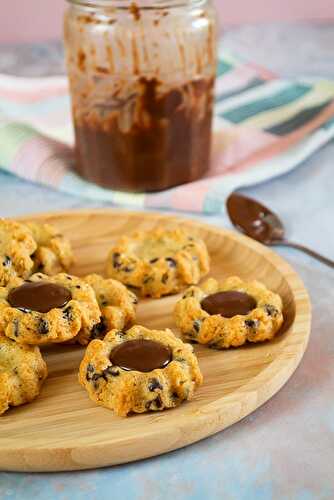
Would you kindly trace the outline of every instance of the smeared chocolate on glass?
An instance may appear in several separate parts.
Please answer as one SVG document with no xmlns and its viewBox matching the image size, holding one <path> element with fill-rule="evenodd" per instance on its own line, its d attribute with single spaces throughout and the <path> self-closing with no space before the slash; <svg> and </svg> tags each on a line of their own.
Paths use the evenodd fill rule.
<svg viewBox="0 0 334 500">
<path fill-rule="evenodd" d="M 8 295 L 8 301 L 11 306 L 22 310 L 33 311 L 44 313 L 48 313 L 51 309 L 64 307 L 72 298 L 70 291 L 63 286 L 45 281 L 41 281 L 39 282 L 27 282 L 20 286 L 11 290 Z"/>
<path fill-rule="evenodd" d="M 74 167 L 82 177 L 102 186 L 119 190 L 136 192 L 161 190 L 201 178 L 210 167 L 214 89 L 216 74 L 216 18 L 212 4 L 209 0 L 187 2 L 154 0 L 142 1 L 123 0 L 119 2 L 90 2 L 89 9 L 75 0 L 69 0 L 76 8 L 69 7 L 65 16 L 65 44 L 71 93 L 76 145 L 76 161 Z"/>
<path fill-rule="evenodd" d="M 170 348 L 158 342 L 144 339 L 139 339 L 125 342 L 120 344 L 111 351 L 110 357 L 110 361 L 114 364 L 125 370 L 130 371 L 150 372 L 152 370 L 165 368 L 172 361 L 172 352 Z"/>
<path fill-rule="evenodd" d="M 211 315 L 221 314 L 220 315 L 226 318 L 231 318 L 237 315 L 246 315 L 255 308 L 257 304 L 254 298 L 246 293 L 235 291 L 226 291 L 224 292 L 219 292 L 208 296 L 202 300 L 201 305 L 202 308 Z"/>
</svg>

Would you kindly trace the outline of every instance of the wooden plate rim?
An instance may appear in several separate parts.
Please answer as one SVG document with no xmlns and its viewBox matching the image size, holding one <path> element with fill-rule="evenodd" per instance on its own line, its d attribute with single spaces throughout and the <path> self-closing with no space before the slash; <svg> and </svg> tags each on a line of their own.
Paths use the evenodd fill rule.
<svg viewBox="0 0 334 500">
<path fill-rule="evenodd" d="M 195 219 L 178 216 L 174 214 L 154 212 L 144 212 L 132 210 L 108 208 L 98 208 L 96 209 L 77 209 L 69 211 L 61 211 L 29 214 L 14 219 L 17 220 L 34 220 L 56 218 L 69 218 L 87 215 L 116 215 L 158 220 L 179 224 L 183 222 L 192 225 L 196 228 L 221 234 L 241 244 L 251 248 L 276 267 L 289 285 L 295 301 L 295 317 L 290 333 L 284 341 L 283 347 L 285 347 L 291 334 L 301 328 L 305 333 L 305 339 L 297 356 L 291 359 L 285 377 L 264 397 L 265 384 L 261 388 L 261 379 L 268 379 L 267 373 L 272 372 L 271 380 L 280 374 L 280 362 L 284 355 L 284 350 L 275 357 L 268 366 L 239 389 L 242 393 L 240 405 L 255 391 L 250 387 L 256 380 L 258 400 L 252 411 L 248 411 L 243 415 L 241 411 L 240 417 L 235 423 L 254 411 L 271 398 L 289 379 L 294 372 L 303 356 L 309 340 L 311 323 L 311 305 L 308 293 L 301 279 L 291 265 L 270 249 L 243 235 Z M 142 457 L 145 458 L 183 447 L 215 434 L 226 427 L 220 417 L 226 410 L 226 404 L 233 404 L 233 393 L 232 393 L 207 404 L 203 410 L 189 410 L 178 416 L 177 432 L 182 431 L 183 423 L 187 423 L 187 435 L 192 426 L 196 428 L 195 438 L 188 440 L 179 446 L 170 448 L 166 447 L 160 451 Z M 101 448 L 105 449 L 116 443 L 126 443 L 127 438 L 122 436 L 119 440 L 115 439 L 101 443 L 72 446 L 41 446 L 31 449 L 38 453 L 47 450 L 78 453 L 82 450 L 97 450 Z M 145 441 L 147 436 L 152 437 L 167 435 L 171 431 L 175 430 L 175 422 L 164 421 L 162 426 L 160 422 L 156 423 L 154 428 L 141 432 L 138 436 L 138 442 Z M 200 438 L 198 432 L 198 426 L 211 417 L 211 424 L 213 428 L 204 430 Z M 10 446 L 10 450 L 17 452 L 26 448 L 18 446 Z M 122 463 L 136 459 L 129 457 L 129 460 L 123 460 L 116 463 Z M 1 448 L 1 456 L 7 449 Z M 225 408 L 220 408 L 223 400 Z M 56 470 L 75 470 L 70 468 Z M 34 470 L 46 470 L 38 467 Z M 86 468 L 92 468 L 88 464 Z M 298 288 L 298 295 L 295 294 Z M 100 466 L 107 466 L 107 463 Z M 18 468 L 13 470 L 23 470 Z"/>
</svg>

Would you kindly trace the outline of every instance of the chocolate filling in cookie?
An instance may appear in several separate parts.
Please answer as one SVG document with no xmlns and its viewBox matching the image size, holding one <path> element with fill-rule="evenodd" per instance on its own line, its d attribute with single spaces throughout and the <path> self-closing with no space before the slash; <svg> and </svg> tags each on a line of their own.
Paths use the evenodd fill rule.
<svg viewBox="0 0 334 500">
<path fill-rule="evenodd" d="M 111 362 L 123 369 L 129 371 L 133 370 L 143 372 L 149 372 L 153 370 L 166 367 L 172 361 L 172 352 L 170 348 L 162 344 L 163 343 L 142 339 L 128 341 L 120 344 L 111 351 L 110 358 Z"/>
<path fill-rule="evenodd" d="M 70 291 L 66 287 L 45 281 L 39 282 L 27 282 L 20 286 L 11 290 L 8 296 L 8 301 L 11 306 L 22 310 L 35 311 L 42 313 L 46 313 L 55 308 L 63 308 L 72 298 Z"/>
<path fill-rule="evenodd" d="M 226 318 L 231 318 L 237 315 L 247 315 L 251 311 L 256 308 L 257 304 L 254 298 L 246 293 L 235 291 L 227 291 L 223 292 L 219 292 L 208 296 L 201 301 L 201 308 L 211 315 L 221 314 L 220 315 Z"/>
</svg>

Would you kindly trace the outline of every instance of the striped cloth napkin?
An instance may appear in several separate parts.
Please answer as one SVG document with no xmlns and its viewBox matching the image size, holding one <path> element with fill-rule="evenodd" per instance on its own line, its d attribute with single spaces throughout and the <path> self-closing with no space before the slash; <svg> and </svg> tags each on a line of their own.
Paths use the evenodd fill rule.
<svg viewBox="0 0 334 500">
<path fill-rule="evenodd" d="M 219 57 L 214 130 L 214 143 L 212 165 L 208 175 L 201 180 L 162 192 L 147 194 L 128 194 L 100 188 L 81 179 L 70 169 L 73 162 L 73 134 L 67 81 L 65 77 L 28 79 L 0 75 L 0 168 L 19 177 L 77 196 L 126 206 L 160 208 L 207 213 L 223 212 L 226 198 L 236 188 L 254 185 L 290 171 L 331 139 L 334 135 L 334 82 L 304 78 L 297 81 L 284 80 L 254 64 L 236 59 L 221 49 Z"/>
</svg>

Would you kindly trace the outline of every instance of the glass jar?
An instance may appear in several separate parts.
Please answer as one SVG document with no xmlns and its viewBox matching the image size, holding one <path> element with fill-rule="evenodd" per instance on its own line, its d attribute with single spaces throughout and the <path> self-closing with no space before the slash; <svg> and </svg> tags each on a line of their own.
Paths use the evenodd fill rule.
<svg viewBox="0 0 334 500">
<path fill-rule="evenodd" d="M 65 15 L 65 46 L 72 101 L 76 143 L 76 170 L 82 177 L 99 185 L 117 190 L 137 192 L 161 190 L 201 178 L 209 168 L 216 64 L 216 19 L 211 0 L 139 0 L 135 3 L 127 0 L 69 0 L 69 6 Z"/>
</svg>

